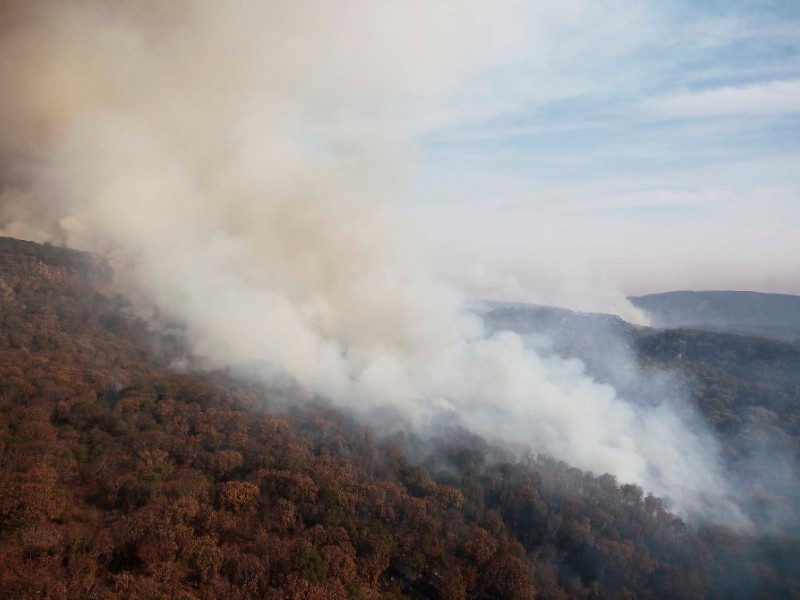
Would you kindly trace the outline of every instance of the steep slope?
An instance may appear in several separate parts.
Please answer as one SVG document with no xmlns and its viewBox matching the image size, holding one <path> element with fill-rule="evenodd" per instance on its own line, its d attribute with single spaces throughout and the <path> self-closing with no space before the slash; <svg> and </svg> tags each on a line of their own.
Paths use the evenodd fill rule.
<svg viewBox="0 0 800 600">
<path fill-rule="evenodd" d="M 109 296 L 109 271 L 91 255 L 1 239 L 0 358 L 0 598 L 574 598 L 679 598 L 728 597 L 736 573 L 735 588 L 785 598 L 798 583 L 790 565 L 774 557 L 792 557 L 791 539 L 758 540 L 721 528 L 694 531 L 665 509 L 663 501 L 607 475 L 596 477 L 548 457 L 532 457 L 520 464 L 509 452 L 461 430 L 443 431 L 427 440 L 406 432 L 385 439 L 323 403 L 294 396 L 280 402 L 261 386 L 233 379 L 226 373 L 175 372 L 166 367 L 181 354 L 178 341 L 155 333 L 134 318 L 123 299 Z"/>
</svg>

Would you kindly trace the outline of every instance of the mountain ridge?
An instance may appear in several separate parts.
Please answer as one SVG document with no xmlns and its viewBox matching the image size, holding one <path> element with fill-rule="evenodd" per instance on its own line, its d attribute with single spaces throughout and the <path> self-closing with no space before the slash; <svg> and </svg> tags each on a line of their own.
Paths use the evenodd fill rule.
<svg viewBox="0 0 800 600">
<path fill-rule="evenodd" d="M 705 291 L 675 291 L 639 296 L 629 296 L 629 301 L 648 315 L 655 327 L 688 327 L 768 337 L 796 343 L 800 342 L 800 296 L 750 291 L 709 290 Z"/>
</svg>

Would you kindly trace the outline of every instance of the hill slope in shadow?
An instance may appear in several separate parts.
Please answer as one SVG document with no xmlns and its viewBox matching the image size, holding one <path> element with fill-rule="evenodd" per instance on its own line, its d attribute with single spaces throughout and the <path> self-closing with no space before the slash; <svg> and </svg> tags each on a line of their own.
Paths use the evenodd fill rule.
<svg viewBox="0 0 800 600">
<path fill-rule="evenodd" d="M 800 296 L 742 291 L 675 291 L 665 293 L 628 297 L 633 305 L 646 312 L 654 326 L 667 328 L 686 327 L 762 336 L 800 344 Z"/>
</svg>

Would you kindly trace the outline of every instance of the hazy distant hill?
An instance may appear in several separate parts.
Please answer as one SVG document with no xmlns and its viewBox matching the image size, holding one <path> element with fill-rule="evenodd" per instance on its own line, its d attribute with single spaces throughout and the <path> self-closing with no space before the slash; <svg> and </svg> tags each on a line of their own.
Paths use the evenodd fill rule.
<svg viewBox="0 0 800 600">
<path fill-rule="evenodd" d="M 785 448 L 800 449 L 800 347 L 796 344 L 764 337 L 698 329 L 661 329 L 635 326 L 613 315 L 575 312 L 559 308 L 522 304 L 490 303 L 482 316 L 489 331 L 510 330 L 525 335 L 532 345 L 563 357 L 580 359 L 591 376 L 614 387 L 621 395 L 635 402 L 657 403 L 667 397 L 678 394 L 687 396 L 725 441 L 725 452 L 732 457 L 745 457 L 766 438 Z"/>
<path fill-rule="evenodd" d="M 664 293 L 630 297 L 630 301 L 637 307 L 647 312 L 655 327 L 688 327 L 770 337 L 796 343 L 800 342 L 800 296 L 740 291 L 677 291 Z"/>
<path fill-rule="evenodd" d="M 688 392 L 701 407 L 721 392 L 741 410 L 759 405 L 773 410 L 775 404 L 795 404 L 800 387 L 800 349 L 797 345 L 765 337 L 691 328 L 664 329 L 632 325 L 616 316 L 599 313 L 582 313 L 554 307 L 505 303 L 489 303 L 482 317 L 489 331 L 510 330 L 527 336 L 531 345 L 567 358 L 574 357 L 584 362 L 590 375 L 612 385 L 629 398 L 664 393 L 649 373 L 643 381 L 631 373 L 631 367 L 645 368 L 650 366 L 687 375 L 693 380 Z M 791 419 L 793 428 L 797 425 L 798 414 Z M 789 420 L 783 419 L 782 427 L 790 426 Z"/>
</svg>

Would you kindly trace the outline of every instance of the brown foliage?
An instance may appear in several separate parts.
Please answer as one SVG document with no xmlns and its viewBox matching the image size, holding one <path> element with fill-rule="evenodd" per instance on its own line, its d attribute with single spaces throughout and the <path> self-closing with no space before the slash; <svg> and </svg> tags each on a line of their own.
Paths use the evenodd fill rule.
<svg viewBox="0 0 800 600">
<path fill-rule="evenodd" d="M 0 520 L 0 598 L 319 598 L 535 598 L 591 597 L 694 598 L 707 592 L 710 559 L 704 543 L 744 557 L 748 552 L 737 535 L 715 530 L 702 542 L 656 498 L 606 477 L 597 478 L 543 457 L 524 465 L 490 457 L 488 444 L 460 431 L 425 449 L 445 456 L 460 472 L 440 472 L 412 463 L 404 452 L 414 439 L 377 441 L 378 435 L 332 408 L 299 399 L 288 414 L 269 408 L 272 397 L 262 386 L 234 380 L 224 373 L 176 373 L 165 367 L 181 353 L 176 340 L 150 333 L 126 314 L 122 301 L 102 294 L 107 275 L 93 275 L 94 258 L 59 250 L 0 242 Z M 754 570 L 780 597 L 788 595 L 789 581 L 766 566 Z"/>
</svg>

